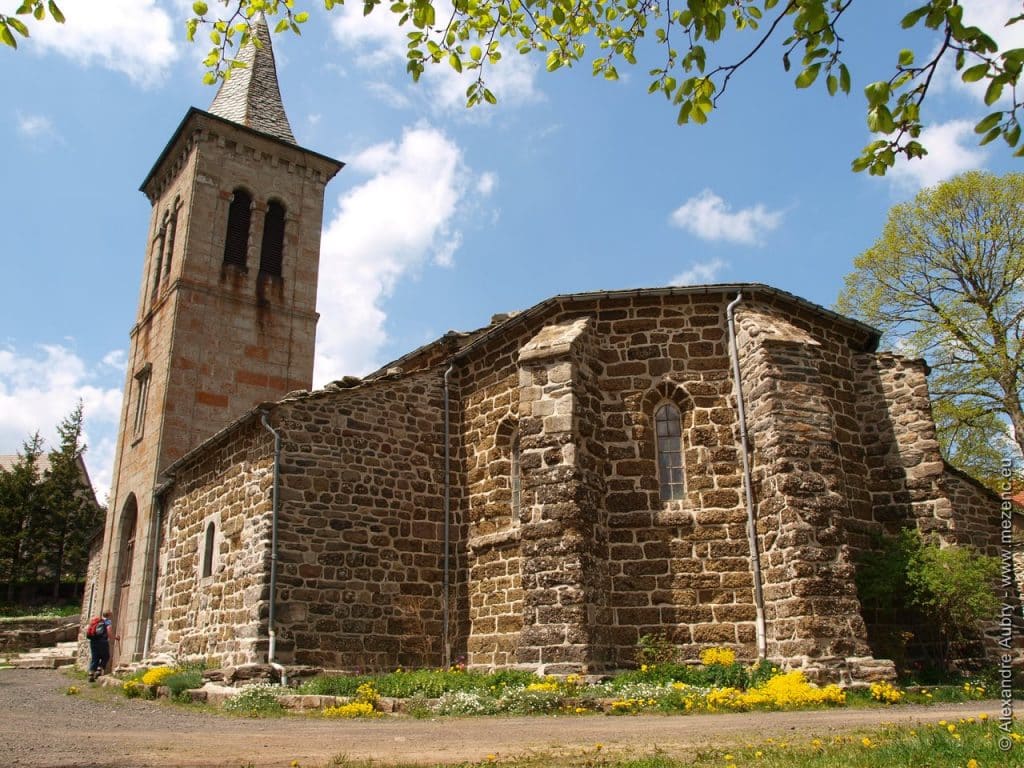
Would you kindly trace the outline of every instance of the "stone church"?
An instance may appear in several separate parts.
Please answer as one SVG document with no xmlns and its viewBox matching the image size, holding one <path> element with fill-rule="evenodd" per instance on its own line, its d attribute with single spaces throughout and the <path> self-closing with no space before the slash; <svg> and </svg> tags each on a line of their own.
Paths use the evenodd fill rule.
<svg viewBox="0 0 1024 768">
<path fill-rule="evenodd" d="M 90 566 L 96 605 L 113 607 L 119 635 L 115 664 L 164 653 L 222 664 L 261 663 L 371 669 L 465 663 L 471 667 L 524 666 L 547 672 L 597 672 L 630 664 L 640 636 L 664 632 L 692 659 L 707 645 L 730 646 L 747 660 L 763 656 L 830 677 L 865 678 L 891 671 L 891 662 L 875 658 L 854 581 L 856 557 L 876 544 L 879 533 L 909 526 L 992 552 L 998 543 L 998 499 L 943 463 L 931 420 L 925 362 L 877 351 L 878 331 L 783 291 L 761 284 L 653 288 L 556 296 L 468 333 L 451 332 L 362 378 L 349 377 L 311 391 L 319 250 L 325 189 L 343 163 L 297 145 L 282 105 L 269 33 L 262 22 L 256 31 L 263 46 L 242 51 L 249 63 L 223 84 L 208 111 L 190 108 L 141 186 L 153 207 L 137 315 L 133 326 L 111 500 L 102 546 Z"/>
</svg>

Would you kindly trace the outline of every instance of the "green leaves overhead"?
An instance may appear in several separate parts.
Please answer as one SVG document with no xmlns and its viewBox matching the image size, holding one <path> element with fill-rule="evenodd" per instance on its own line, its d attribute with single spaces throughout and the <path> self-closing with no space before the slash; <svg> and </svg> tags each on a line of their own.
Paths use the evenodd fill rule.
<svg viewBox="0 0 1024 768">
<path fill-rule="evenodd" d="M 501 60 L 503 44 L 523 55 L 540 55 L 551 73 L 589 58 L 594 76 L 618 81 L 622 65 L 638 65 L 641 54 L 655 59 L 647 65 L 649 93 L 660 93 L 676 107 L 677 123 L 708 123 L 736 75 L 757 56 L 777 57 L 784 71 L 795 70 L 794 87 L 807 90 L 820 83 L 829 95 L 850 94 L 853 79 L 845 61 L 844 16 L 855 1 L 870 8 L 867 0 L 627 0 L 445 0 L 395 0 L 386 6 L 379 0 L 362 0 L 362 14 L 389 13 L 407 33 L 407 70 L 415 82 L 430 62 L 474 75 L 477 87 L 467 90 L 467 106 L 497 101 L 485 84 L 485 69 Z M 930 51 L 922 62 L 911 47 L 892 52 L 892 75 L 865 88 L 867 128 L 877 135 L 853 162 L 853 169 L 883 175 L 901 154 L 911 159 L 927 154 L 919 139 L 924 127 L 924 102 L 942 60 L 949 61 L 963 82 L 977 84 L 988 107 L 1003 107 L 981 119 L 975 128 L 982 144 L 1000 137 L 1022 157 L 1018 112 L 1024 104 L 1024 89 L 1017 89 L 1024 63 L 1024 48 L 1000 50 L 989 31 L 964 23 L 963 0 L 927 0 L 905 14 L 900 26 L 927 38 L 919 50 Z M 196 0 L 185 34 L 193 42 L 199 27 L 209 30 L 210 48 L 204 60 L 206 83 L 231 76 L 239 49 L 251 39 L 251 26 L 261 14 L 268 16 L 276 31 L 300 34 L 310 12 L 296 7 L 315 0 Z M 54 0 L 24 0 L 13 15 L 0 15 L 0 42 L 13 47 L 30 33 L 21 16 L 64 18 Z M 1006 25 L 1024 23 L 1024 13 L 1004 20 Z M 321 0 L 328 11 L 344 3 L 340 0 Z"/>
<path fill-rule="evenodd" d="M 0 43 L 16 49 L 19 44 L 16 35 L 25 38 L 30 38 L 30 33 L 28 27 L 18 16 L 30 16 L 39 21 L 45 20 L 47 13 L 58 23 L 65 23 L 65 17 L 54 0 L 24 0 L 18 7 L 13 14 L 0 14 Z"/>
</svg>

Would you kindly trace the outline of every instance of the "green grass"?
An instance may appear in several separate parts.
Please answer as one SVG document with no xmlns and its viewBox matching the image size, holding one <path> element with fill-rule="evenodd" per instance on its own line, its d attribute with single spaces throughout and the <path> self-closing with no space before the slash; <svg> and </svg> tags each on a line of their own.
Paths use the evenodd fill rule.
<svg viewBox="0 0 1024 768">
<path fill-rule="evenodd" d="M 0 604 L 0 622 L 7 620 L 40 619 L 50 619 L 77 615 L 81 610 L 81 603 L 72 604 L 37 606 L 29 607 L 5 604 Z"/>
<path fill-rule="evenodd" d="M 1011 768 L 1024 765 L 1024 728 L 1015 722 L 1009 750 L 1000 749 L 999 740 L 1006 737 L 995 720 L 982 721 L 970 718 L 966 721 L 937 721 L 916 727 L 894 726 L 851 734 L 794 737 L 788 740 L 772 738 L 756 740 L 725 747 L 683 749 L 679 756 L 661 751 L 641 756 L 613 754 L 598 743 L 571 753 L 537 754 L 521 757 L 506 757 L 500 754 L 483 755 L 478 763 L 434 764 L 438 766 L 515 766 L 523 768 L 976 768 Z M 340 754 L 327 764 L 332 768 L 412 768 L 404 764 L 362 760 L 351 760 Z"/>
<path fill-rule="evenodd" d="M 524 687 L 532 682 L 538 682 L 538 678 L 530 672 L 507 670 L 490 673 L 422 669 L 409 671 L 399 670 L 390 673 L 370 675 L 330 676 L 323 675 L 312 678 L 301 685 L 298 692 L 305 694 L 353 696 L 360 685 L 370 682 L 380 696 L 402 698 L 417 697 L 436 698 L 447 692 L 461 691 L 499 692 L 507 688 Z"/>
</svg>

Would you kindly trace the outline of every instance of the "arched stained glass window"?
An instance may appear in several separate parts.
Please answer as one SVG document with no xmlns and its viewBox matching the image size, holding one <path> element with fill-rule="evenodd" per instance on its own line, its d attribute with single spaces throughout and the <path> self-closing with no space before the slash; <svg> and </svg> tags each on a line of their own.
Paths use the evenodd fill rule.
<svg viewBox="0 0 1024 768">
<path fill-rule="evenodd" d="M 671 403 L 666 403 L 658 408 L 655 415 L 660 496 L 663 501 L 684 499 L 685 495 L 685 484 L 682 443 L 681 415 L 679 409 Z"/>
</svg>

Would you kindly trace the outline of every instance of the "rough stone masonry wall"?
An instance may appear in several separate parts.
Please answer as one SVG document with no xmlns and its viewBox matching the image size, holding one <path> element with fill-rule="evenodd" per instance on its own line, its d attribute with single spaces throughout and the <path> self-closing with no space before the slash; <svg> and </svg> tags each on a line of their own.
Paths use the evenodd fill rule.
<svg viewBox="0 0 1024 768">
<path fill-rule="evenodd" d="M 921 360 L 908 360 L 892 353 L 862 356 L 857 362 L 862 394 L 859 404 L 868 475 L 873 535 L 852 540 L 860 555 L 877 545 L 877 534 L 895 535 L 902 528 L 913 527 L 945 544 L 970 545 L 986 555 L 1000 555 L 998 500 L 984 488 L 947 465 L 942 458 L 931 410 L 927 381 L 928 366 Z M 866 614 L 873 646 L 881 653 L 918 658 L 937 653 L 938 641 L 931 618 Z M 996 652 L 994 643 L 989 643 L 990 652 Z M 908 646 L 902 638 L 912 637 Z"/>
<path fill-rule="evenodd" d="M 758 476 L 758 531 L 761 544 L 769 657 L 824 673 L 866 662 L 870 652 L 854 581 L 854 567 L 844 537 L 843 521 L 849 514 L 849 480 L 837 437 L 835 388 L 824 372 L 842 369 L 849 352 L 839 345 L 823 345 L 818 339 L 784 319 L 741 307 L 738 339 L 749 430 L 754 440 L 754 461 Z"/>
<path fill-rule="evenodd" d="M 599 646 L 592 658 L 613 667 L 632 663 L 640 636 L 662 632 L 682 647 L 688 659 L 710 644 L 730 644 L 746 657 L 754 657 L 754 608 L 741 482 L 737 424 L 723 307 L 733 297 L 722 294 L 638 295 L 633 297 L 609 296 L 586 302 L 569 301 L 542 320 L 552 326 L 577 318 L 591 318 L 590 351 L 575 359 L 592 360 L 593 375 L 578 376 L 575 392 L 587 399 L 586 412 L 596 415 L 594 436 L 572 435 L 572 443 L 588 446 L 605 489 L 594 537 L 607 535 L 607 595 L 592 590 L 589 611 L 607 620 L 605 628 L 592 634 Z M 507 460 L 500 435 L 511 431 L 517 406 L 515 353 L 542 328 L 534 321 L 490 342 L 467 362 L 460 376 L 468 475 L 471 624 L 469 661 L 488 665 L 518 656 L 516 628 L 526 607 L 520 580 L 523 530 L 515 530 L 508 509 Z M 842 468 L 848 478 L 856 473 L 859 445 L 852 416 L 854 393 L 850 370 L 850 330 L 831 321 L 767 303 L 761 309 L 801 325 L 829 351 L 820 372 L 843 443 Z M 656 406 L 670 400 L 682 411 L 687 488 L 684 501 L 660 501 L 653 419 Z M 524 467 L 523 509 L 539 502 L 527 490 L 529 467 Z"/>
<path fill-rule="evenodd" d="M 641 636 L 662 634 L 681 647 L 684 658 L 696 660 L 702 648 L 713 644 L 733 647 L 746 659 L 754 656 L 752 581 L 742 502 L 736 409 L 732 400 L 724 307 L 731 297 L 720 293 L 602 299 L 593 309 L 602 370 L 599 384 L 603 397 L 600 428 L 596 438 L 606 452 L 606 499 L 610 591 L 608 602 L 614 619 L 608 631 L 610 661 L 615 667 L 632 663 Z M 660 497 L 654 423 L 655 410 L 668 401 L 681 411 L 686 490 L 684 500 L 664 502 Z"/>
<path fill-rule="evenodd" d="M 180 660 L 203 658 L 209 663 L 223 665 L 262 662 L 266 660 L 273 448 L 270 436 L 255 419 L 248 420 L 211 445 L 177 472 L 165 509 L 152 651 L 171 653 Z M 215 529 L 211 576 L 203 577 L 202 572 L 207 528 L 211 522 Z"/>
<path fill-rule="evenodd" d="M 392 669 L 396 666 L 438 666 L 442 661 L 443 421 L 442 369 L 433 369 L 401 377 L 387 378 L 344 389 L 329 385 L 327 390 L 279 403 L 272 419 L 282 438 L 277 615 L 278 647 L 283 660 L 338 669 Z"/>
<path fill-rule="evenodd" d="M 606 647 L 599 635 L 608 620 L 605 568 L 607 562 L 600 504 L 603 486 L 592 443 L 597 404 L 592 386 L 594 353 L 590 335 L 590 318 L 546 326 L 520 350 L 519 395 L 523 488 L 531 503 L 522 512 L 522 583 L 524 594 L 523 626 L 517 656 L 518 661 L 549 673 L 588 672 L 604 668 Z"/>
</svg>

